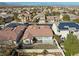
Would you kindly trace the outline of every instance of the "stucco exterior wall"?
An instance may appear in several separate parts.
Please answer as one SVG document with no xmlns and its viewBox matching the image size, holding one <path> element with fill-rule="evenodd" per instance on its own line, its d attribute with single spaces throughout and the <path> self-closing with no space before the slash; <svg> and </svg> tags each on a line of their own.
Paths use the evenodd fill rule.
<svg viewBox="0 0 79 59">
<path fill-rule="evenodd" d="M 66 38 L 67 36 L 68 33 L 69 35 L 69 30 L 61 30 L 60 33 L 61 36 Z"/>
<path fill-rule="evenodd" d="M 32 44 L 34 42 L 32 40 L 28 39 L 24 39 L 23 42 L 25 44 Z"/>
<path fill-rule="evenodd" d="M 79 31 L 77 32 L 72 33 L 75 35 L 76 35 L 78 40 L 79 40 Z"/>
<path fill-rule="evenodd" d="M 52 37 L 35 37 L 39 40 L 41 40 L 40 44 L 41 43 L 46 44 L 53 44 L 53 40 Z"/>
</svg>

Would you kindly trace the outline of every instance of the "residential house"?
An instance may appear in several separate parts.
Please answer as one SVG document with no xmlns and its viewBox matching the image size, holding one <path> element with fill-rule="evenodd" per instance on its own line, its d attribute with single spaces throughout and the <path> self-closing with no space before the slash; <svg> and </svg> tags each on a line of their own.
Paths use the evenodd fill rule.
<svg viewBox="0 0 79 59">
<path fill-rule="evenodd" d="M 47 22 L 49 23 L 58 22 L 60 20 L 58 16 L 47 16 Z"/>
<path fill-rule="evenodd" d="M 78 23 L 70 22 L 60 22 L 58 26 L 58 28 L 60 35 L 64 38 L 65 38 L 68 36 L 66 35 L 70 33 L 68 32 L 74 32 L 72 33 L 77 32 L 79 32 L 79 24 Z"/>
<path fill-rule="evenodd" d="M 66 39 L 68 33 L 69 35 L 69 32 L 73 32 L 76 36 L 79 32 L 79 24 L 78 23 L 70 22 L 64 21 L 66 22 L 60 22 L 56 24 L 57 23 L 53 23 L 52 28 L 53 32 L 54 30 L 55 35 L 56 35 L 60 36 L 63 41 L 65 37 Z"/>
<path fill-rule="evenodd" d="M 77 19 L 79 16 L 77 16 L 73 14 L 67 14 L 69 15 L 71 20 Z"/>
<path fill-rule="evenodd" d="M 17 41 L 20 40 L 23 34 L 23 30 L 24 31 L 26 27 L 24 26 L 18 26 L 14 28 L 10 28 L 8 27 L 4 29 L 0 30 L 0 45 L 6 45 L 6 48 L 9 44 L 10 46 L 15 45 L 16 46 L 17 45 Z"/>
<path fill-rule="evenodd" d="M 26 22 L 31 21 L 31 16 L 29 12 L 22 12 L 18 14 L 18 17 L 22 22 Z"/>
<path fill-rule="evenodd" d="M 77 32 L 72 33 L 75 35 L 76 35 L 78 40 L 79 40 L 79 31 Z"/>
<path fill-rule="evenodd" d="M 24 34 L 22 39 L 23 41 L 23 43 L 28 44 L 40 43 L 43 44 L 53 44 L 53 34 L 51 28 L 49 26 L 45 26 L 41 25 L 43 26 L 39 25 L 40 26 L 36 25 L 31 25 L 29 26 L 28 26 Z"/>
<path fill-rule="evenodd" d="M 7 23 L 13 21 L 13 17 L 14 15 L 13 14 L 1 13 L 0 16 L 1 17 L 3 18 L 3 21 Z"/>
<path fill-rule="evenodd" d="M 71 21 L 77 19 L 79 19 L 79 16 L 72 14 L 67 13 L 67 15 L 69 15 Z M 60 17 L 60 19 L 63 19 L 64 14 L 61 14 Z"/>
<path fill-rule="evenodd" d="M 45 15 L 42 13 L 38 13 L 37 15 L 33 17 L 33 21 L 39 20 L 38 21 L 38 23 L 41 24 L 45 24 Z"/>
</svg>

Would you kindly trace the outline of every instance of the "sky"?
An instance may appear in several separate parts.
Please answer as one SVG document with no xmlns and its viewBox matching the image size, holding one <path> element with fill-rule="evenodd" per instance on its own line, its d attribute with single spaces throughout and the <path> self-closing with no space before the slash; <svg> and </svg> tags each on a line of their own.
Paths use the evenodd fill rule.
<svg viewBox="0 0 79 59">
<path fill-rule="evenodd" d="M 79 6 L 79 2 L 0 2 L 0 6 Z"/>
</svg>

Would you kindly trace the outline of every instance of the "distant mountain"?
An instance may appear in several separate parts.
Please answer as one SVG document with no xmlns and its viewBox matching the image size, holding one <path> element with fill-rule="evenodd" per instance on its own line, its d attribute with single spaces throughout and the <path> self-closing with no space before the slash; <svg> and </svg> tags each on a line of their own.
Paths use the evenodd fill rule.
<svg viewBox="0 0 79 59">
<path fill-rule="evenodd" d="M 0 6 L 16 6 L 19 5 L 18 3 L 15 3 L 15 2 L 0 2 Z M 20 4 L 20 5 L 22 5 Z"/>
<path fill-rule="evenodd" d="M 0 6 L 79 6 L 79 2 L 0 2 Z"/>
<path fill-rule="evenodd" d="M 8 4 L 4 2 L 0 2 L 0 6 L 6 5 Z"/>
</svg>

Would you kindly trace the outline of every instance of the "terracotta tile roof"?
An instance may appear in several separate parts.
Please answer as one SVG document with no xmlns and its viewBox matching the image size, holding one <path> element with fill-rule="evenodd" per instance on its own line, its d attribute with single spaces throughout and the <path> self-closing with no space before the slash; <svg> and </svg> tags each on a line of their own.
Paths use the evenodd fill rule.
<svg viewBox="0 0 79 59">
<path fill-rule="evenodd" d="M 32 39 L 33 37 L 28 30 L 26 30 L 22 38 L 23 39 Z"/>
<path fill-rule="evenodd" d="M 20 31 L 25 29 L 27 27 L 25 26 L 19 26 L 15 27 L 13 31 L 15 31 L 17 33 L 21 32 Z"/>
<path fill-rule="evenodd" d="M 19 26 L 14 29 L 10 28 L 6 28 L 0 31 L 0 40 L 16 40 L 17 37 L 19 32 L 20 32 L 20 31 L 25 29 L 25 26 Z"/>
<path fill-rule="evenodd" d="M 41 26 L 31 25 L 33 26 L 29 26 L 28 29 L 30 33 L 34 36 L 52 36 L 53 35 L 52 31 L 49 26 Z"/>
<path fill-rule="evenodd" d="M 39 25 L 41 26 L 33 25 L 29 25 L 31 26 L 27 26 L 29 27 L 25 30 L 27 31 L 28 30 L 31 35 L 34 36 L 39 36 L 37 37 L 42 36 L 53 36 L 52 30 L 51 30 L 49 26 L 45 26 L 41 25 L 43 26 Z"/>
<path fill-rule="evenodd" d="M 0 40 L 16 40 L 17 35 L 16 34 L 14 31 L 0 31 Z"/>
</svg>

